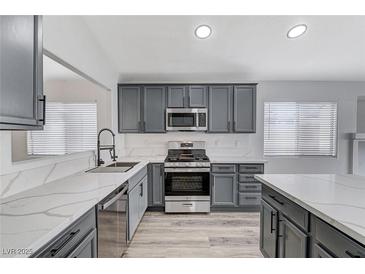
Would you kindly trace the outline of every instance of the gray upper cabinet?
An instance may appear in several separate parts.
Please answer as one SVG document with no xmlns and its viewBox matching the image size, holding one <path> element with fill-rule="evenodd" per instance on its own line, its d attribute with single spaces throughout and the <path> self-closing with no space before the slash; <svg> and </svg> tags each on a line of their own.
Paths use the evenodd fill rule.
<svg viewBox="0 0 365 274">
<path fill-rule="evenodd" d="M 142 87 L 136 86 L 119 86 L 118 93 L 118 101 L 119 113 L 118 111 L 119 119 L 119 132 L 124 133 L 132 132 L 136 133 L 142 131 L 141 110 L 141 103 Z"/>
<path fill-rule="evenodd" d="M 0 69 L 1 73 L 0 82 L 0 129 L 21 129 L 25 130 L 38 129 L 42 129 L 45 122 L 45 98 L 43 95 L 43 73 L 42 69 L 43 59 L 42 28 L 42 16 L 0 16 Z"/>
<path fill-rule="evenodd" d="M 237 206 L 237 178 L 236 174 L 217 174 L 213 173 L 211 176 L 212 180 L 212 189 L 211 193 L 212 197 L 212 206 Z"/>
<path fill-rule="evenodd" d="M 144 86 L 144 100 L 143 108 L 144 116 L 143 127 L 143 131 L 147 133 L 156 133 L 165 132 L 165 119 L 166 97 L 166 87 L 162 86 Z"/>
<path fill-rule="evenodd" d="M 149 189 L 148 193 L 149 199 L 149 206 L 154 207 L 163 207 L 164 205 L 164 165 L 162 164 L 150 164 L 149 166 L 148 185 Z"/>
<path fill-rule="evenodd" d="M 252 85 L 246 85 L 248 86 L 241 85 L 243 86 L 234 86 L 234 96 L 233 100 L 234 104 L 233 109 L 234 113 L 233 114 L 233 128 L 234 132 L 241 133 L 248 133 L 256 131 L 256 86 Z"/>
<path fill-rule="evenodd" d="M 186 87 L 184 86 L 169 86 L 168 89 L 168 101 L 167 106 L 173 108 L 181 108 L 185 107 L 186 103 L 185 97 L 185 93 Z"/>
<path fill-rule="evenodd" d="M 209 115 L 208 120 L 209 118 L 209 123 L 208 132 L 219 133 L 227 133 L 231 131 L 232 127 L 231 118 L 232 120 L 232 96 L 233 86 L 209 86 L 209 110 L 208 108 Z"/>
<path fill-rule="evenodd" d="M 172 84 L 168 85 L 158 84 L 127 84 L 118 86 L 119 102 L 118 106 L 119 114 L 119 133 L 166 133 L 165 124 L 166 107 L 171 108 L 208 108 L 208 132 L 213 133 L 252 133 L 256 131 L 256 84 L 238 84 L 226 85 L 222 84 L 208 85 L 201 84 L 197 85 Z"/>
<path fill-rule="evenodd" d="M 200 108 L 207 107 L 207 96 L 207 86 L 189 86 L 188 91 L 188 96 L 187 103 L 188 101 L 188 106 L 192 108 Z"/>
</svg>

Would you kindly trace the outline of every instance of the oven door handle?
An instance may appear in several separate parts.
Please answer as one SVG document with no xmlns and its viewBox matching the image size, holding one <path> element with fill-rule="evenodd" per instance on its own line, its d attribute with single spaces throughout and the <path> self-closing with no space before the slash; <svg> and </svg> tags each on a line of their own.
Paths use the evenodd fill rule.
<svg viewBox="0 0 365 274">
<path fill-rule="evenodd" d="M 178 172 L 187 173 L 203 173 L 210 172 L 210 168 L 164 168 L 165 173 L 174 173 Z"/>
</svg>

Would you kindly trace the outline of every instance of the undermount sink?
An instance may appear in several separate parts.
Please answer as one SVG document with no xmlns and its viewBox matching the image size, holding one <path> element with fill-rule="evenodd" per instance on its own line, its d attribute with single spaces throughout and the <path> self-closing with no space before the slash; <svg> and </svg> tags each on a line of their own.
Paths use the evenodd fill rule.
<svg viewBox="0 0 365 274">
<path fill-rule="evenodd" d="M 131 168 L 138 164 L 138 162 L 115 162 L 111 164 L 105 167 L 129 167 Z"/>
<path fill-rule="evenodd" d="M 100 166 L 87 171 L 85 172 L 98 173 L 121 173 L 126 172 L 131 169 L 136 165 L 139 163 L 137 162 L 116 162 L 107 166 Z"/>
</svg>

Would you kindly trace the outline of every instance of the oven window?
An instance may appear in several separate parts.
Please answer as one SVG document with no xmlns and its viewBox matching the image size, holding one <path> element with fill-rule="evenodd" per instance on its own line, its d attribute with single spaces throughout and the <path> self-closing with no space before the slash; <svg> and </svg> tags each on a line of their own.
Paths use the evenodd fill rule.
<svg viewBox="0 0 365 274">
<path fill-rule="evenodd" d="M 196 117 L 195 113 L 169 113 L 168 116 L 168 125 L 171 127 L 194 127 L 196 124 L 195 117 Z"/>
<path fill-rule="evenodd" d="M 200 196 L 209 195 L 209 172 L 193 173 L 189 172 L 183 173 L 185 172 L 175 172 L 171 173 L 165 173 L 165 195 L 170 196 Z"/>
</svg>

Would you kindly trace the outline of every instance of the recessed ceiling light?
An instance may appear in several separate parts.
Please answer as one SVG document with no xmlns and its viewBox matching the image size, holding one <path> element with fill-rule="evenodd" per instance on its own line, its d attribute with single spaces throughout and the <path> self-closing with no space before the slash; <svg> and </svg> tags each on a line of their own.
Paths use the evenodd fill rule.
<svg viewBox="0 0 365 274">
<path fill-rule="evenodd" d="M 306 32 L 307 28 L 307 25 L 303 24 L 300 24 L 293 27 L 288 31 L 287 36 L 289 38 L 296 38 L 302 35 Z"/>
<path fill-rule="evenodd" d="M 212 30 L 211 30 L 210 26 L 206 25 L 201 25 L 199 26 L 195 29 L 195 33 L 196 37 L 201 38 L 199 39 L 204 39 L 208 38 L 211 34 Z"/>
</svg>

